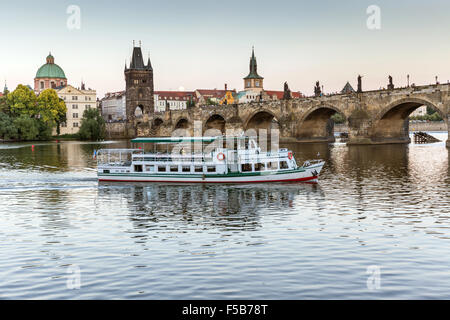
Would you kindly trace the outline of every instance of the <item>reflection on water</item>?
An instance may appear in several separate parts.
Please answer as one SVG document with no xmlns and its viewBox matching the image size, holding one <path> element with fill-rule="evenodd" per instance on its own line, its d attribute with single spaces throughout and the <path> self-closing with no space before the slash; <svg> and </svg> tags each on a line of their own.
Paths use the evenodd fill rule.
<svg viewBox="0 0 450 320">
<path fill-rule="evenodd" d="M 329 144 L 283 145 L 293 150 L 299 163 L 319 155 L 328 161 L 318 184 L 194 185 L 97 183 L 92 151 L 104 147 L 126 147 L 128 142 L 96 144 L 72 142 L 36 144 L 33 152 L 30 144 L 0 144 L 0 239 L 2 246 L 0 253 L 0 298 L 74 298 L 219 299 L 390 298 L 450 298 L 449 257 L 447 253 L 450 239 L 449 151 L 443 143 L 424 145 L 347 146 L 341 143 Z M 373 265 L 381 267 L 381 289 L 373 291 L 367 288 L 367 267 Z M 75 266 L 81 269 L 81 289 L 72 291 L 66 287 L 68 268 Z M 446 141 L 446 134 L 439 134 L 441 140 Z"/>
<path fill-rule="evenodd" d="M 179 186 L 175 185 L 155 184 L 150 185 L 137 183 L 125 187 L 119 183 L 111 183 L 101 182 L 98 197 L 106 201 L 118 201 L 131 207 L 130 220 L 135 224 L 136 228 L 151 229 L 157 224 L 165 224 L 169 221 L 175 223 L 200 225 L 204 228 L 214 228 L 218 231 L 224 231 L 233 230 L 238 231 L 255 230 L 261 227 L 259 212 L 266 209 L 268 215 L 273 210 L 277 215 L 279 210 L 283 210 L 287 216 L 294 207 L 295 196 L 302 195 L 306 199 L 315 203 L 319 202 L 323 196 L 318 185 L 314 184 L 283 184 L 243 186 L 235 186 L 227 185 L 222 187 L 193 184 Z"/>
</svg>

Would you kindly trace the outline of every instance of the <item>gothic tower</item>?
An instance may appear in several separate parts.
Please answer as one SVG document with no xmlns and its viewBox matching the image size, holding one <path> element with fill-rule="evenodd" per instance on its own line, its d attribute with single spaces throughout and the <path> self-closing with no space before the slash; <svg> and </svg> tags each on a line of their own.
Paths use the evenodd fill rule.
<svg viewBox="0 0 450 320">
<path fill-rule="evenodd" d="M 129 68 L 128 69 L 126 63 L 124 71 L 126 84 L 126 114 L 128 122 L 133 122 L 135 118 L 148 115 L 154 112 L 154 100 L 153 96 L 154 92 L 153 77 L 153 71 L 150 60 L 150 56 L 148 59 L 147 65 L 144 64 L 141 47 L 134 46 L 131 61 Z"/>
<path fill-rule="evenodd" d="M 248 76 L 244 78 L 244 86 L 245 90 L 252 90 L 257 91 L 259 92 L 263 90 L 263 80 L 264 78 L 258 75 L 257 70 L 257 65 L 256 58 L 254 52 L 254 48 L 252 48 L 252 56 L 250 59 L 250 63 L 249 67 L 250 71 Z"/>
</svg>

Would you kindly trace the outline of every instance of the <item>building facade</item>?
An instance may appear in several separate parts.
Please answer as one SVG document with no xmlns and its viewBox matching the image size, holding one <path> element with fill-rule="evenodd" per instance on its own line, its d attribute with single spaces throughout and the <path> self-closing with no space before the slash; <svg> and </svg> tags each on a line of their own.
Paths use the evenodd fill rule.
<svg viewBox="0 0 450 320">
<path fill-rule="evenodd" d="M 109 122 L 114 121 L 121 121 L 126 120 L 126 91 L 120 91 L 118 92 L 106 93 L 104 98 L 100 99 L 100 104 L 101 108 L 102 116 L 105 120 Z"/>
<path fill-rule="evenodd" d="M 66 122 L 61 124 L 60 129 L 60 134 L 73 134 L 78 133 L 79 129 L 81 125 L 81 121 L 83 114 L 86 109 L 97 108 L 97 102 L 96 91 L 91 89 L 90 88 L 86 90 L 82 84 L 81 90 L 70 85 L 64 87 L 56 90 L 59 97 L 64 100 L 67 108 Z"/>
<path fill-rule="evenodd" d="M 182 110 L 187 109 L 190 104 L 196 103 L 197 100 L 193 91 L 154 91 L 154 100 L 155 112 L 162 112 L 172 110 Z"/>
<path fill-rule="evenodd" d="M 38 70 L 35 77 L 34 82 L 34 90 L 37 95 L 44 90 L 51 88 L 55 89 L 57 88 L 66 86 L 68 82 L 64 72 L 61 67 L 54 63 L 55 59 L 50 53 L 46 59 L 46 64 L 42 65 Z"/>
</svg>

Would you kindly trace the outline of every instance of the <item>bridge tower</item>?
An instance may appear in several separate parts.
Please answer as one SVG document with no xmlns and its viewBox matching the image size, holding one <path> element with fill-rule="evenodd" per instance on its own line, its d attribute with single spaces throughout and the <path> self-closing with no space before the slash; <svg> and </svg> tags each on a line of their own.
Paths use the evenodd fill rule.
<svg viewBox="0 0 450 320">
<path fill-rule="evenodd" d="M 147 117 L 154 112 L 154 98 L 153 69 L 150 60 L 150 56 L 148 59 L 147 65 L 144 64 L 141 47 L 134 46 L 133 42 L 134 47 L 129 68 L 125 63 L 125 70 L 124 70 L 126 85 L 126 114 L 128 122 L 133 122 L 138 117 Z"/>
</svg>

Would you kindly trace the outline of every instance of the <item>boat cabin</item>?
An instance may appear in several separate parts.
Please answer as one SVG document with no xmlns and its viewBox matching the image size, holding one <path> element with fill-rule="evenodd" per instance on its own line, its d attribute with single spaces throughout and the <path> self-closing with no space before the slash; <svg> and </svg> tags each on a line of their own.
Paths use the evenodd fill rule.
<svg viewBox="0 0 450 320">
<path fill-rule="evenodd" d="M 190 138 L 180 137 L 169 137 L 165 138 L 133 138 L 132 143 L 141 147 L 132 149 L 110 149 L 100 150 L 98 154 L 98 167 L 100 173 L 133 173 L 165 175 L 221 175 L 237 173 L 259 173 L 267 172 L 267 174 L 282 170 L 292 170 L 298 168 L 292 153 L 285 149 L 281 149 L 276 152 L 262 152 L 253 138 L 245 137 L 194 137 Z M 149 145 L 153 145 L 153 151 L 147 150 Z M 161 150 L 163 145 L 167 147 L 165 152 Z M 169 153 L 169 146 L 173 147 Z M 226 141 L 226 148 L 223 147 Z"/>
</svg>

